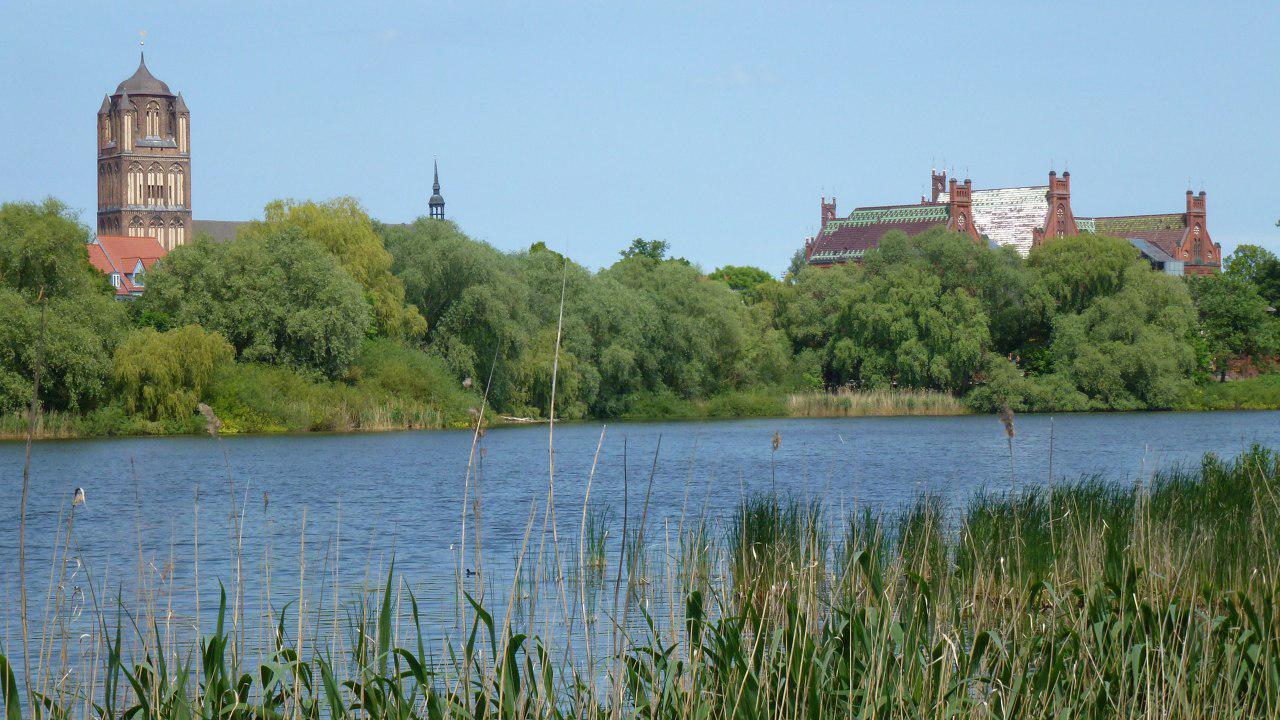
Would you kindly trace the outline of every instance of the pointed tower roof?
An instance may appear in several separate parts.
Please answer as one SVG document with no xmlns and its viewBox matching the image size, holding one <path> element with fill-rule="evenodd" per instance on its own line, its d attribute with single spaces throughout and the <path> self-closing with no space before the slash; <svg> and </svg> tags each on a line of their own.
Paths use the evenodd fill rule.
<svg viewBox="0 0 1280 720">
<path fill-rule="evenodd" d="M 132 107 L 132 103 L 127 92 L 126 93 L 122 93 L 117 101 L 117 108 L 123 112 L 127 112 L 136 109 Z"/>
<path fill-rule="evenodd" d="M 154 77 L 145 65 L 145 55 L 141 53 L 139 66 L 133 75 L 119 84 L 116 90 L 116 94 L 125 94 L 129 93 L 145 95 L 155 95 L 172 96 L 173 94 L 165 83 Z"/>
<path fill-rule="evenodd" d="M 98 115 L 104 115 L 109 113 L 111 106 L 110 97 L 104 94 L 104 98 L 99 110 Z"/>
<path fill-rule="evenodd" d="M 179 113 L 190 113 L 181 92 L 179 92 L 174 102 L 174 110 Z"/>
<path fill-rule="evenodd" d="M 429 200 L 429 206 L 444 206 L 444 200 L 441 194 L 441 188 L 439 180 L 438 161 L 434 161 L 434 171 L 433 194 Z"/>
</svg>

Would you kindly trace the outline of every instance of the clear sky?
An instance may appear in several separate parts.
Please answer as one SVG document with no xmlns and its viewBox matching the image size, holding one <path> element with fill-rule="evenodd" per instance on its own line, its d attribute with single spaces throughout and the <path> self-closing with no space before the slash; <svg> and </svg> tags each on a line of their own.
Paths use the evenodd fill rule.
<svg viewBox="0 0 1280 720">
<path fill-rule="evenodd" d="M 1226 251 L 1243 242 L 1280 247 L 1280 3 L 1166 2 L 1157 3 L 1019 2 L 781 4 L 727 3 L 231 2 L 3 2 L 0 19 L 0 200 L 60 197 L 92 220 L 95 207 L 94 118 L 102 98 L 137 67 L 138 32 L 145 29 L 148 65 L 155 75 L 183 93 L 192 112 L 192 194 L 196 219 L 253 219 L 270 199 L 357 196 L 377 219 L 398 223 L 426 213 L 433 157 L 439 158 L 448 214 L 472 235 L 507 250 L 542 241 L 593 267 L 609 264 L 632 237 L 661 239 L 708 270 L 723 264 L 757 264 L 777 274 L 818 222 L 820 194 L 837 194 L 842 214 L 856 205 L 910 202 L 926 192 L 931 165 L 953 167 L 980 187 L 1043 184 L 1051 164 L 1072 171 L 1074 212 L 1084 216 L 1182 211 L 1187 186 L 1208 191 L 1209 229 Z"/>
</svg>

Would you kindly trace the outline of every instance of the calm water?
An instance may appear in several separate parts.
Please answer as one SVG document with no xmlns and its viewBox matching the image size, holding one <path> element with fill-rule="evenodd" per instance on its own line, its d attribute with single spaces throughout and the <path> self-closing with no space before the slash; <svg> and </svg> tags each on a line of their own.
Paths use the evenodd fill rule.
<svg viewBox="0 0 1280 720">
<path fill-rule="evenodd" d="M 33 618 L 40 618 L 55 536 L 66 526 L 73 488 L 84 487 L 89 502 L 75 512 L 72 554 L 81 559 L 68 581 L 75 603 L 88 604 L 87 585 L 135 597 L 139 577 L 154 588 L 172 588 L 174 618 L 193 617 L 197 518 L 200 582 L 204 612 L 217 604 L 217 581 L 234 581 L 228 470 L 244 501 L 244 568 L 251 611 L 270 581 L 274 607 L 297 595 L 299 547 L 305 510 L 307 586 L 332 585 L 335 572 L 345 593 L 376 583 L 390 557 L 425 606 L 424 612 L 443 634 L 451 631 L 463 488 L 472 441 L 469 432 L 407 432 L 363 435 L 312 435 L 227 438 L 219 442 L 205 437 L 38 442 L 33 451 L 27 533 L 28 569 Z M 983 486 L 1002 490 L 1009 482 L 1009 456 L 1002 428 L 994 417 L 720 421 L 697 423 L 619 423 L 607 427 L 590 499 L 613 510 L 616 525 L 624 508 L 624 456 L 632 528 L 639 519 L 651 470 L 653 479 L 647 533 L 660 546 L 683 514 L 722 518 L 744 492 L 780 489 L 825 497 L 831 506 L 862 504 L 893 508 L 925 489 L 959 503 Z M 1243 413 L 1066 415 L 1054 420 L 1054 475 L 1070 478 L 1097 472 L 1125 483 L 1173 462 L 1196 461 L 1206 450 L 1229 455 L 1254 442 L 1280 447 L 1280 412 Z M 484 567 L 494 584 L 507 583 L 533 509 L 538 513 L 530 543 L 537 549 L 548 482 L 547 427 L 491 429 L 481 442 Z M 557 426 L 555 492 L 559 538 L 574 554 L 586 482 L 601 434 L 600 423 Z M 0 442 L 0 599 L 3 647 L 18 648 L 17 532 L 23 444 Z M 1015 451 L 1018 482 L 1041 483 L 1048 479 L 1049 416 L 1018 417 Z M 774 457 L 770 440 L 776 430 L 782 442 Z"/>
</svg>

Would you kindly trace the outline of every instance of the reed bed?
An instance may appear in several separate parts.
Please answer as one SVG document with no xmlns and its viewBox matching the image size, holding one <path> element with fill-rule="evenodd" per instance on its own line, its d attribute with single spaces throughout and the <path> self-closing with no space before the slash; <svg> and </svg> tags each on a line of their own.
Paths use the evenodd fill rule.
<svg viewBox="0 0 1280 720">
<path fill-rule="evenodd" d="M 971 412 L 960 399 L 947 393 L 928 390 L 902 389 L 887 389 L 859 390 L 848 388 L 841 388 L 833 392 L 818 392 L 791 394 L 787 398 L 787 406 L 792 417 L 804 417 L 821 418 L 836 417 L 930 415 L 945 416 L 966 414 Z"/>
<path fill-rule="evenodd" d="M 729 518 L 681 517 L 679 527 L 650 527 L 648 501 L 617 513 L 589 507 L 566 511 L 582 517 L 580 538 L 555 536 L 552 497 L 533 507 L 505 590 L 467 574 L 458 578 L 458 629 L 443 639 L 427 622 L 429 606 L 391 561 L 363 587 L 307 591 L 306 566 L 276 570 L 277 582 L 299 588 L 289 605 L 245 602 L 238 577 L 206 605 L 205 622 L 177 623 L 165 606 L 180 589 L 162 567 L 128 601 L 78 565 L 73 506 L 56 540 L 38 648 L 5 647 L 0 655 L 0 684 L 5 718 L 548 718 L 772 718 L 1252 718 L 1280 716 L 1280 605 L 1277 600 L 1280 457 L 1257 446 L 1228 461 L 1208 455 L 1199 466 L 1171 468 L 1133 487 L 1091 478 L 1012 493 L 983 493 L 957 508 L 930 494 L 893 510 L 828 508 L 820 498 L 782 494 L 748 495 Z M 75 588 L 84 590 L 91 631 L 75 637 L 68 629 Z M 480 512 L 469 517 L 468 542 L 481 543 Z M 477 475 L 471 507 L 478 508 L 482 491 Z M 304 522 L 300 550 L 309 548 Z"/>
</svg>

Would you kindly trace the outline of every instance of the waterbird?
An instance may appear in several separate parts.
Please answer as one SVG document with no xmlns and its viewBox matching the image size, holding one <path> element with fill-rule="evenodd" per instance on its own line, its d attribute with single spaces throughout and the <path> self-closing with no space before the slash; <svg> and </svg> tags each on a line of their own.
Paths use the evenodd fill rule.
<svg viewBox="0 0 1280 720">
<path fill-rule="evenodd" d="M 86 502 L 84 490 L 80 487 L 76 487 L 73 493 L 72 506 L 83 504 Z"/>
</svg>

